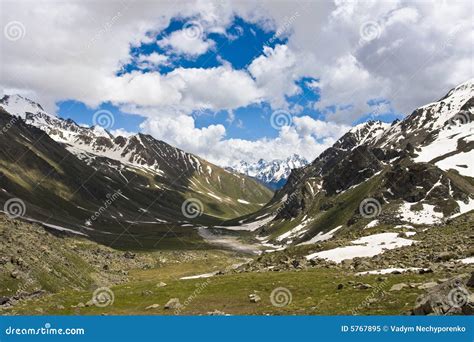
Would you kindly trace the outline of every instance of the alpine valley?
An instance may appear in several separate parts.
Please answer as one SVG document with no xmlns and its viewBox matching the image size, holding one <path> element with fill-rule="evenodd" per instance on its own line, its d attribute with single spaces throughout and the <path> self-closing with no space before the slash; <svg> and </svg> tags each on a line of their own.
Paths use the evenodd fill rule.
<svg viewBox="0 0 474 342">
<path fill-rule="evenodd" d="M 453 287 L 473 292 L 474 233 L 474 83 L 472 79 L 451 90 L 439 100 L 416 109 L 402 120 L 389 123 L 370 121 L 355 126 L 310 163 L 296 154 L 285 160 L 259 161 L 255 164 L 241 162 L 224 169 L 148 135 L 115 136 L 99 126 L 85 127 L 46 113 L 40 105 L 19 95 L 6 96 L 0 100 L 0 199 L 5 215 L 0 215 L 0 307 L 3 314 L 276 314 L 474 314 L 473 295 L 458 304 L 448 300 Z M 112 305 L 95 305 L 91 294 L 97 289 L 107 288 L 113 295 Z M 21 215 L 13 215 L 4 208 L 14 199 L 22 201 Z M 275 305 L 277 289 L 285 299 L 284 305 Z"/>
</svg>

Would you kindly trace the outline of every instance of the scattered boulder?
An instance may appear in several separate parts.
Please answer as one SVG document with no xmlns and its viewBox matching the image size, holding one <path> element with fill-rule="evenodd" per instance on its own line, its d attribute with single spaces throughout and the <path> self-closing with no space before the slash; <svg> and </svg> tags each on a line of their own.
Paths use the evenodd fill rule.
<svg viewBox="0 0 474 342">
<path fill-rule="evenodd" d="M 0 297 L 0 305 L 4 305 L 8 303 L 10 300 L 10 298 L 6 297 Z"/>
<path fill-rule="evenodd" d="M 344 284 L 341 283 L 337 285 L 337 290 L 339 290 L 343 289 L 344 285 Z"/>
<path fill-rule="evenodd" d="M 418 289 L 423 290 L 430 289 L 437 286 L 439 284 L 436 282 L 428 282 L 423 284 L 419 286 L 418 285 Z"/>
<path fill-rule="evenodd" d="M 19 272 L 17 270 L 13 270 L 10 274 L 11 277 L 15 279 L 17 279 L 19 276 Z"/>
<path fill-rule="evenodd" d="M 160 305 L 158 304 L 153 304 L 148 306 L 144 309 L 147 310 L 156 309 L 160 307 Z"/>
<path fill-rule="evenodd" d="M 432 273 L 434 272 L 435 268 L 436 267 L 432 266 L 429 268 L 422 268 L 419 270 L 418 271 L 419 274 L 423 274 Z"/>
<path fill-rule="evenodd" d="M 395 284 L 391 287 L 389 291 L 399 291 L 406 287 L 407 287 L 409 286 L 405 283 L 397 283 L 399 284 Z"/>
<path fill-rule="evenodd" d="M 358 284 L 354 286 L 358 289 L 359 289 L 363 290 L 372 288 L 372 285 L 364 283 L 358 283 Z"/>
<path fill-rule="evenodd" d="M 411 314 L 416 315 L 474 315 L 474 297 L 466 288 L 466 280 L 461 277 L 456 277 L 450 279 L 446 282 L 440 284 L 433 287 L 429 288 L 427 293 L 418 297 L 414 307 L 411 311 Z"/>
<path fill-rule="evenodd" d="M 351 259 L 345 259 L 341 261 L 341 265 L 347 267 L 351 266 L 353 264 L 353 260 Z"/>
<path fill-rule="evenodd" d="M 128 259 L 135 259 L 136 255 L 136 254 L 129 251 L 127 251 L 124 253 L 124 257 Z"/>
<path fill-rule="evenodd" d="M 442 252 L 437 254 L 436 259 L 438 261 L 448 261 L 456 257 L 456 255 L 454 253 L 450 252 Z"/>
<path fill-rule="evenodd" d="M 467 281 L 466 286 L 470 287 L 474 287 L 474 272 L 472 272 L 469 280 Z"/>
<path fill-rule="evenodd" d="M 172 298 L 165 304 L 164 309 L 178 309 L 182 306 L 178 298 Z"/>
<path fill-rule="evenodd" d="M 85 306 L 85 304 L 81 302 L 77 304 L 76 307 L 79 308 L 84 308 Z"/>
<path fill-rule="evenodd" d="M 167 284 L 163 282 L 159 282 L 156 286 L 157 287 L 161 287 L 159 288 L 167 286 Z"/>
<path fill-rule="evenodd" d="M 217 310 L 215 310 L 211 312 L 207 312 L 207 315 L 214 316 L 224 316 L 228 315 L 224 312 Z"/>
</svg>

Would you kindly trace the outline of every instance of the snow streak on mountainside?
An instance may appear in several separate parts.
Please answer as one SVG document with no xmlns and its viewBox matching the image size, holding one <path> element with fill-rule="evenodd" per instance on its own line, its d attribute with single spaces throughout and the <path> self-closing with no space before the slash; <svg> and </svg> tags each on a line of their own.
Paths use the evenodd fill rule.
<svg viewBox="0 0 474 342">
<path fill-rule="evenodd" d="M 266 161 L 262 159 L 255 163 L 250 163 L 242 161 L 231 166 L 232 169 L 238 172 L 257 179 L 268 186 L 273 189 L 279 189 L 285 184 L 292 170 L 305 166 L 309 163 L 306 159 L 296 154 L 295 154 L 284 160 L 278 160 Z"/>
</svg>

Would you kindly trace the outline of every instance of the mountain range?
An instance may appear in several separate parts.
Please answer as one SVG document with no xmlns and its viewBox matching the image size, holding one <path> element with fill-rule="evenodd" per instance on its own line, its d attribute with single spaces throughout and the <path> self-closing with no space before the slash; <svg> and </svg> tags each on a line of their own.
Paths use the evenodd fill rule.
<svg viewBox="0 0 474 342">
<path fill-rule="evenodd" d="M 116 245 L 154 246 L 165 241 L 198 237 L 194 225 L 222 222 L 230 218 L 252 213 L 270 200 L 273 192 L 252 178 L 220 168 L 198 157 L 171 146 L 148 135 L 138 134 L 128 137 L 116 136 L 99 126 L 83 127 L 70 120 L 65 120 L 46 113 L 40 105 L 19 95 L 7 96 L 0 99 L 0 199 L 5 202 L 13 198 L 20 200 L 27 219 L 41 222 L 49 228 L 74 232 L 104 243 L 117 240 Z M 173 227 L 180 227 L 177 231 L 169 231 Z"/>
<path fill-rule="evenodd" d="M 242 162 L 235 164 L 232 170 L 219 167 L 147 135 L 117 136 L 98 126 L 84 127 L 46 113 L 40 105 L 19 95 L 7 96 L 0 100 L 0 122 L 2 129 L 0 136 L 0 199 L 6 203 L 11 198 L 21 199 L 25 204 L 25 218 L 40 222 L 47 227 L 83 235 L 102 243 L 130 246 L 174 248 L 184 241 L 192 244 L 202 240 L 202 228 L 213 227 L 209 231 L 249 235 L 244 231 L 250 231 L 257 245 L 273 249 L 325 240 L 339 233 L 387 224 L 406 225 L 441 224 L 474 208 L 474 150 L 474 81 L 470 80 L 452 89 L 440 100 L 418 108 L 403 120 L 390 123 L 371 121 L 357 125 L 310 163 L 295 154 L 286 160 L 262 161 L 252 164 Z M 274 194 L 267 186 L 278 189 Z"/>
<path fill-rule="evenodd" d="M 291 172 L 291 170 L 305 166 L 309 163 L 306 159 L 294 153 L 293 155 L 283 160 L 279 159 L 268 161 L 261 159 L 253 164 L 245 161 L 241 161 L 231 166 L 230 169 L 251 177 L 255 178 L 270 188 L 274 190 L 280 189 L 286 182 Z"/>
<path fill-rule="evenodd" d="M 474 209 L 474 82 L 472 79 L 452 89 L 440 100 L 418 108 L 403 120 L 389 124 L 378 121 L 370 121 L 354 127 L 307 166 L 292 170 L 287 182 L 265 207 L 239 221 L 255 233 L 259 242 L 272 248 L 283 248 L 287 246 L 326 240 L 339 233 L 389 224 L 397 226 L 442 224 L 459 215 Z M 226 224 L 228 229 L 233 229 L 237 221 L 231 220 Z"/>
</svg>

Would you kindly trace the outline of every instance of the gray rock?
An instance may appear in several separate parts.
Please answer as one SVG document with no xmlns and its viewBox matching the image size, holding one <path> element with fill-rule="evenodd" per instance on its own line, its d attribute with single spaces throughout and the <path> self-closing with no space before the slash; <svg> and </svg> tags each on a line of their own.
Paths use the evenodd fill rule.
<svg viewBox="0 0 474 342">
<path fill-rule="evenodd" d="M 148 306 L 144 309 L 147 310 L 156 309 L 160 307 L 160 305 L 158 304 L 153 304 Z"/>
<path fill-rule="evenodd" d="M 207 315 L 214 316 L 224 316 L 228 315 L 224 312 L 217 310 L 215 310 L 211 312 L 207 312 Z"/>
<path fill-rule="evenodd" d="M 351 266 L 353 264 L 353 260 L 351 259 L 345 259 L 341 261 L 341 265 L 346 266 Z"/>
<path fill-rule="evenodd" d="M 178 309 L 182 307 L 178 298 L 172 298 L 165 304 L 164 309 Z"/>
<path fill-rule="evenodd" d="M 466 282 L 466 286 L 470 287 L 474 287 L 474 272 L 472 272 L 470 277 L 468 281 Z"/>
<path fill-rule="evenodd" d="M 466 288 L 464 284 L 465 280 L 464 279 L 469 275 L 463 275 L 452 278 L 445 282 L 429 288 L 426 294 L 419 296 L 411 313 L 415 315 L 470 315 L 474 314 L 474 297 Z M 434 282 L 428 283 L 431 287 Z"/>
<path fill-rule="evenodd" d="M 428 282 L 423 284 L 419 286 L 418 285 L 418 289 L 423 290 L 430 289 L 435 287 L 439 284 L 436 282 Z"/>
<path fill-rule="evenodd" d="M 124 253 L 124 257 L 128 259 L 135 259 L 136 255 L 136 254 L 128 251 Z"/>
<path fill-rule="evenodd" d="M 159 288 L 167 286 L 167 284 L 163 282 L 159 282 L 156 286 L 157 287 L 161 287 Z"/>
<path fill-rule="evenodd" d="M 399 284 L 394 284 L 390 289 L 389 291 L 399 291 L 406 287 L 408 287 L 408 285 L 404 283 L 397 283 Z"/>
<path fill-rule="evenodd" d="M 442 252 L 437 254 L 436 259 L 438 261 L 447 261 L 452 259 L 456 257 L 456 255 L 454 253 L 450 252 Z"/>
</svg>

